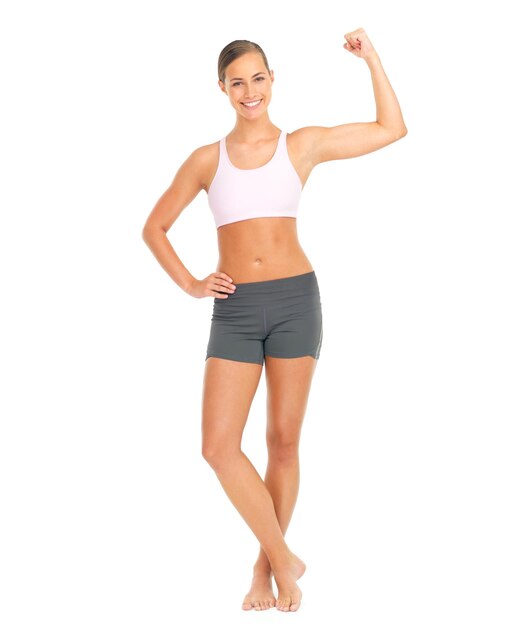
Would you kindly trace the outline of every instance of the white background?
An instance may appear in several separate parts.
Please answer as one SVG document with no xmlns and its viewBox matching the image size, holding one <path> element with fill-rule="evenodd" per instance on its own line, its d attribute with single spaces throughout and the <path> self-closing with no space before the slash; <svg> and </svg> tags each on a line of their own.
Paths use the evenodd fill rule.
<svg viewBox="0 0 525 626">
<path fill-rule="evenodd" d="M 1 413 L 0 620 L 3 625 L 138 625 L 271 623 L 281 619 L 305 624 L 410 625 L 524 624 L 524 318 L 523 69 L 522 26 L 509 2 L 402 2 L 245 3 L 105 2 L 4 2 L 0 13 L 1 93 Z M 146 217 L 190 152 L 229 133 L 236 114 L 216 83 L 219 51 L 234 38 L 259 42 L 276 74 L 269 117 L 288 133 L 304 125 L 331 125 L 376 119 L 372 85 L 367 63 L 343 49 L 343 34 L 363 26 L 376 49 L 400 103 L 409 134 L 402 140 L 361 158 L 323 163 L 313 171 L 303 191 L 298 222 L 300 241 L 317 274 L 323 307 L 324 337 L 301 438 L 301 489 L 286 541 L 308 566 L 299 584 L 304 596 L 298 613 L 241 611 L 259 547 L 255 537 L 231 503 L 201 452 L 201 392 L 213 299 L 188 297 L 164 272 L 140 237 Z M 217 268 L 216 228 L 203 191 L 183 212 L 168 236 L 190 273 L 201 279 Z M 265 382 L 262 376 L 246 429 L 242 447 L 261 473 L 265 472 Z"/>
</svg>

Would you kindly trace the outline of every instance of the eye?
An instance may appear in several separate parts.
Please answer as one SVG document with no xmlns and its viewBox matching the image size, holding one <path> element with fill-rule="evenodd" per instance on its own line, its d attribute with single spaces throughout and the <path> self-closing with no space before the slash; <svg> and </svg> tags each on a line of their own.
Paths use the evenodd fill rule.
<svg viewBox="0 0 525 626">
<path fill-rule="evenodd" d="M 256 76 L 256 81 L 261 80 L 265 80 L 265 77 L 261 76 L 257 77 Z M 240 82 L 238 81 L 236 82 L 235 82 L 231 85 L 234 87 L 240 84 Z"/>
</svg>

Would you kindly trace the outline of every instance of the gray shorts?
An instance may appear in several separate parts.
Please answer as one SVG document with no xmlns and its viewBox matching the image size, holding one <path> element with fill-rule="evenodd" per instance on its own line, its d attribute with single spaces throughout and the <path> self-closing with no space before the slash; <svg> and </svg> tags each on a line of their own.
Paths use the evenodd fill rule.
<svg viewBox="0 0 525 626">
<path fill-rule="evenodd" d="M 245 362 L 263 364 L 265 355 L 283 358 L 291 358 L 309 355 L 318 360 L 322 343 L 322 310 L 319 289 L 315 271 L 272 280 L 242 283 L 236 283 L 236 290 L 225 298 L 214 298 L 211 327 L 205 360 L 210 356 Z"/>
</svg>

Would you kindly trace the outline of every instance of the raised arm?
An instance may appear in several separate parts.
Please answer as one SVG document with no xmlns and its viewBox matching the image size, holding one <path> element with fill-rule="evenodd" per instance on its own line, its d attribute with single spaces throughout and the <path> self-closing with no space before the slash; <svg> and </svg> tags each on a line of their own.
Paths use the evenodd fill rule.
<svg viewBox="0 0 525 626">
<path fill-rule="evenodd" d="M 378 55 L 369 40 L 364 30 L 361 28 L 345 35 L 347 42 L 343 45 L 346 49 L 365 61 L 370 69 L 376 105 L 376 121 L 349 123 L 332 127 L 312 126 L 299 129 L 304 149 L 310 156 L 312 166 L 325 161 L 351 158 L 375 151 L 404 137 L 408 131 L 405 125 L 397 98 L 385 73 Z"/>
</svg>

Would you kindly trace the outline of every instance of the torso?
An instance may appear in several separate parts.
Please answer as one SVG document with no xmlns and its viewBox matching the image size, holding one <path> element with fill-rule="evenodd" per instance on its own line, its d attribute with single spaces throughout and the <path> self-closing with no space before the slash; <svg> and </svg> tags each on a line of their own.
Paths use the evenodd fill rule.
<svg viewBox="0 0 525 626">
<path fill-rule="evenodd" d="M 279 217 L 264 217 L 235 222 L 218 227 L 219 259 L 216 271 L 226 272 L 236 283 L 270 280 L 304 273 L 314 270 L 298 241 L 295 218 Z"/>
<path fill-rule="evenodd" d="M 219 258 L 216 271 L 227 273 L 233 280 L 233 284 L 277 279 L 313 271 L 313 267 L 301 247 L 298 239 L 296 219 L 292 217 L 263 217 L 238 221 L 221 226 L 217 229 L 219 250 Z M 287 138 L 287 142 L 290 159 L 304 186 L 312 168 L 303 157 L 298 155 L 292 132 Z M 239 163 L 239 158 L 235 160 L 235 165 L 249 168 L 258 167 L 270 159 L 266 150 L 266 155 L 254 156 L 259 162 L 247 164 Z M 213 179 L 218 163 L 218 142 L 209 146 L 216 151 L 215 163 L 205 185 L 206 191 Z M 234 149 L 228 146 L 230 158 L 235 159 Z"/>
</svg>

